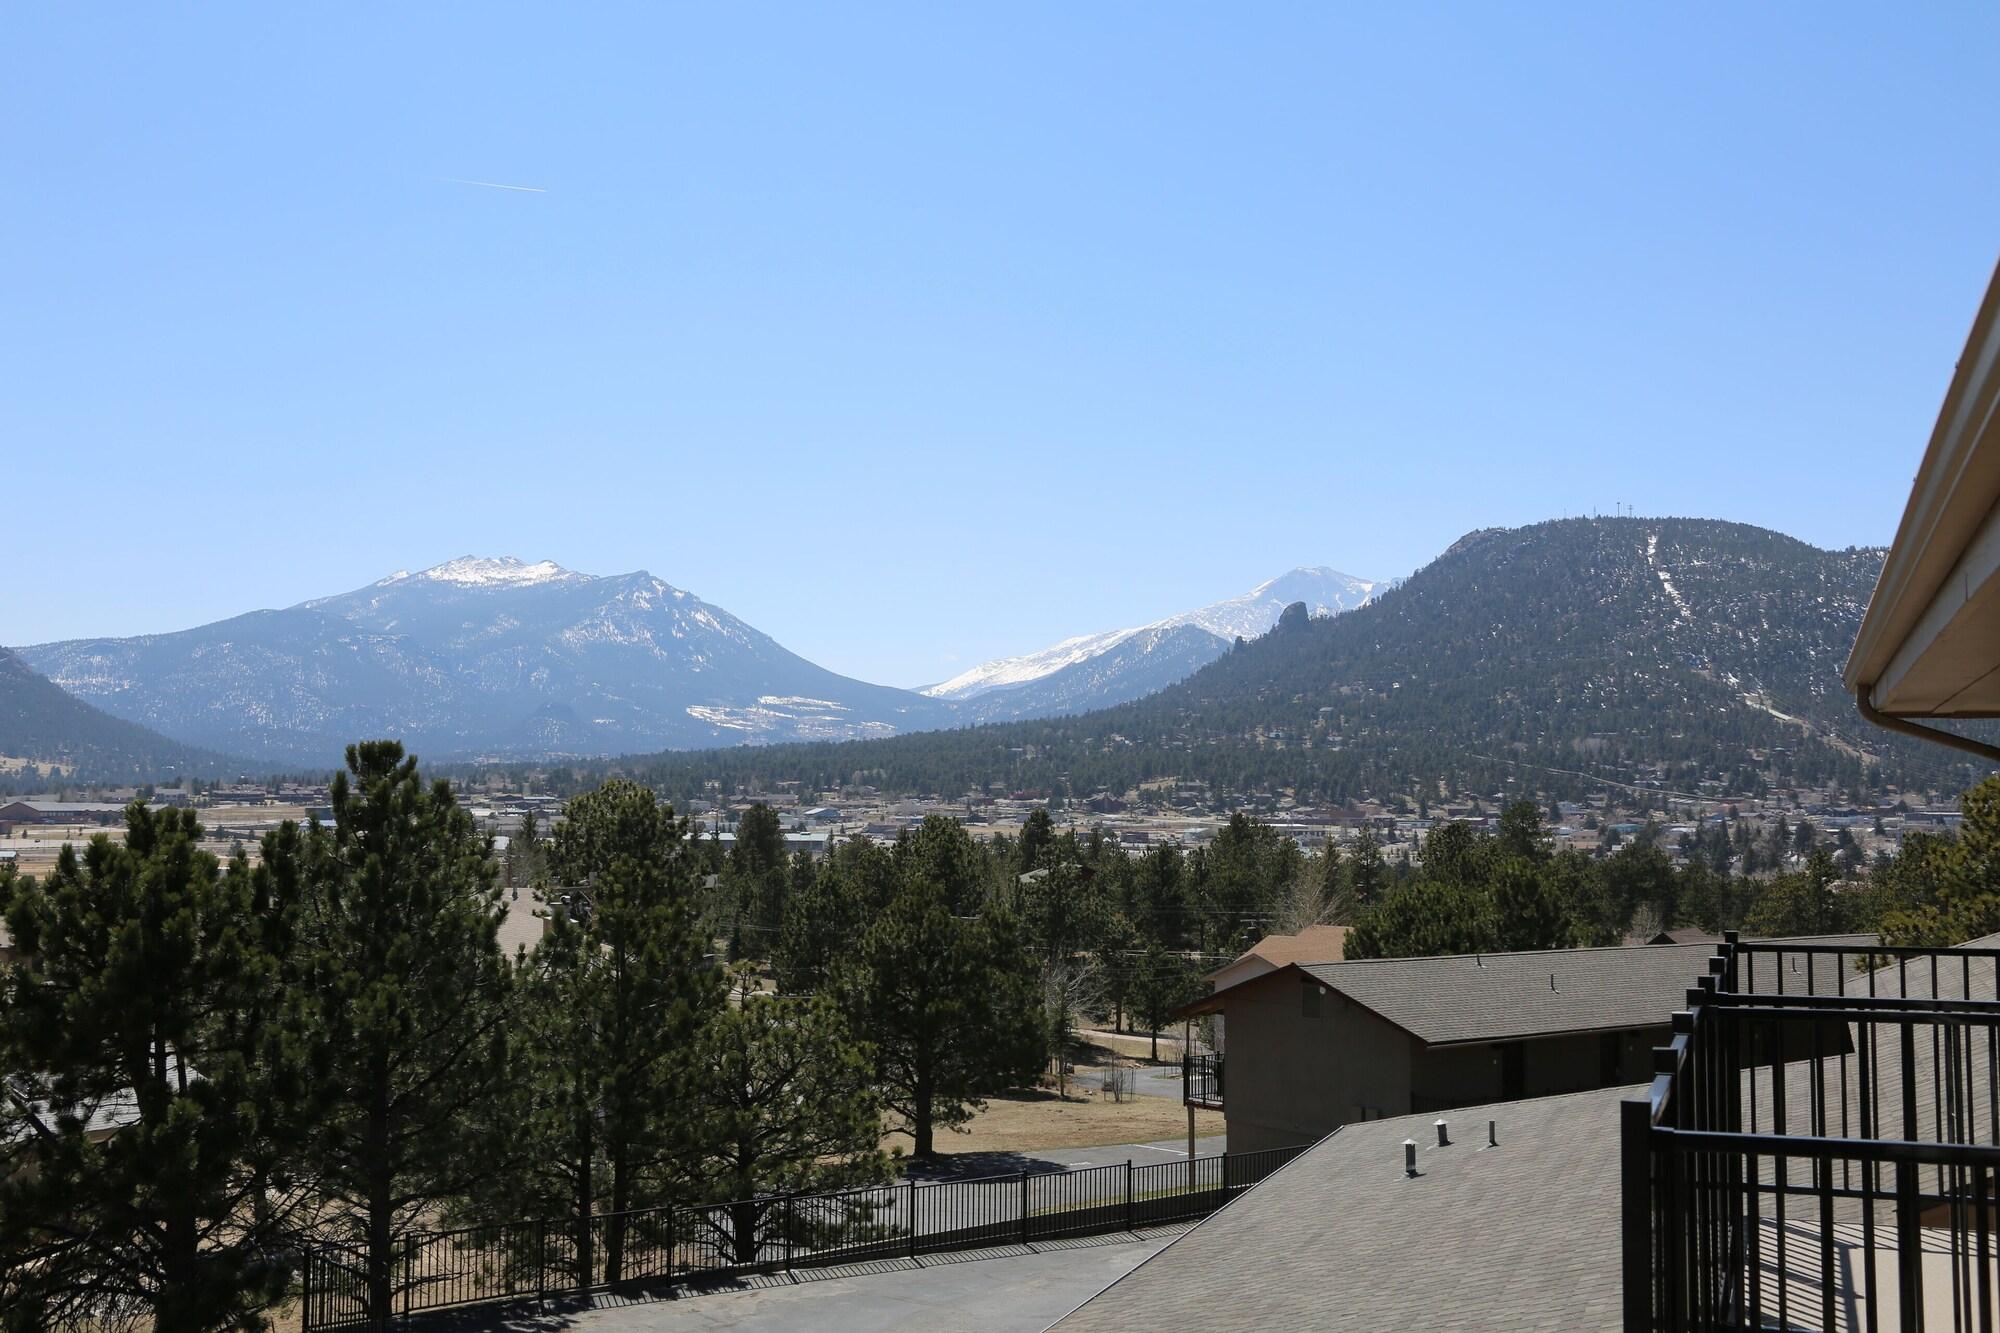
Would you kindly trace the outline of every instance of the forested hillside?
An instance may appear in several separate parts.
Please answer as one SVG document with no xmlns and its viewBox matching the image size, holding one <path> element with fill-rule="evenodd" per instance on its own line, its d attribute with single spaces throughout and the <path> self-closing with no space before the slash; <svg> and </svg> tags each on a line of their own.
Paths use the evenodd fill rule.
<svg viewBox="0 0 2000 1333">
<path fill-rule="evenodd" d="M 231 761 L 220 755 L 179 744 L 141 726 L 113 717 L 71 696 L 34 671 L 9 650 L 0 647 L 0 760 L 0 786 L 36 785 L 40 777 L 58 772 L 81 780 L 114 782 L 147 781 L 181 775 L 214 776 L 230 768 Z"/>
<path fill-rule="evenodd" d="M 1601 779 L 1656 783 L 1673 790 L 1755 791 L 1767 781 L 1833 783 L 1858 791 L 1884 782 L 1959 790 L 1980 774 L 1949 752 L 1867 727 L 1840 685 L 1839 672 L 1882 561 L 1879 549 L 1821 550 L 1769 530 L 1706 519 L 1572 519 L 1468 535 L 1400 587 L 1343 616 L 1292 621 L 1230 653 L 1184 682 L 1143 700 L 1089 714 L 857 743 L 653 758 L 635 765 L 668 789 L 686 789 L 704 778 L 872 782 L 890 789 L 950 793 L 981 786 L 1124 791 L 1147 779 L 1190 777 L 1235 793 L 1286 788 L 1319 799 L 1497 789 L 1511 775 L 1548 790 L 1579 789 Z"/>
</svg>

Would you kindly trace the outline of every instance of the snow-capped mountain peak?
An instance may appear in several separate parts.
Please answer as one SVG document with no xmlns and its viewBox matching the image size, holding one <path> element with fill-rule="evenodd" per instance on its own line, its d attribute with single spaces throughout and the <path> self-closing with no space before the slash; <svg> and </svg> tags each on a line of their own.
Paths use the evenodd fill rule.
<svg viewBox="0 0 2000 1333">
<path fill-rule="evenodd" d="M 1172 669 L 1182 674 L 1221 654 L 1236 637 L 1255 638 L 1272 628 L 1285 606 L 1303 600 L 1313 615 L 1333 614 L 1363 605 L 1383 583 L 1358 579 L 1326 567 L 1306 566 L 1265 581 L 1246 593 L 1140 626 L 1072 637 L 1038 651 L 985 662 L 920 692 L 934 698 L 966 700 L 993 692 L 1017 690 L 1062 672 L 1074 671 L 1121 648 L 1126 649 L 1114 674 L 1130 676 L 1149 653 L 1170 644 L 1175 655 Z M 1094 707 L 1125 691 L 1114 680 L 1100 679 L 1088 689 L 1067 697 L 1061 711 L 1073 711 L 1076 699 Z M 1199 630 L 1214 638 L 1204 655 L 1195 642 L 1208 643 L 1201 634 L 1170 635 L 1175 630 Z M 1143 671 L 1149 689 L 1171 682 L 1153 680 L 1155 672 Z M 1021 706 L 1039 712 L 1041 703 Z"/>
<path fill-rule="evenodd" d="M 1371 600 L 1377 589 L 1384 586 L 1380 580 L 1361 580 L 1324 566 L 1302 566 L 1260 584 L 1248 592 L 1159 622 L 1162 626 L 1196 625 L 1226 639 L 1258 637 L 1274 626 L 1285 605 L 1304 601 L 1311 615 L 1328 615 L 1355 608 Z"/>
<path fill-rule="evenodd" d="M 465 555 L 413 574 L 407 571 L 399 571 L 380 581 L 378 587 L 409 581 L 425 581 L 467 587 L 518 587 L 549 583 L 582 580 L 590 577 L 564 568 L 549 560 L 528 563 L 511 556 L 489 557 Z"/>
<path fill-rule="evenodd" d="M 938 684 L 923 688 L 920 693 L 933 697 L 953 699 L 967 698 L 992 690 L 1033 681 L 1065 667 L 1099 655 L 1138 631 L 1134 628 L 1072 637 L 1037 652 L 987 661 Z"/>
<path fill-rule="evenodd" d="M 952 718 L 949 705 L 837 675 L 804 660 L 728 611 L 642 571 L 597 578 L 549 562 L 469 555 L 342 593 L 168 634 L 36 645 L 22 659 L 80 698 L 108 701 L 106 711 L 214 750 L 303 767 L 331 763 L 356 736 L 394 736 L 428 760 L 612 754 L 749 742 L 832 740 L 881 735 Z"/>
</svg>

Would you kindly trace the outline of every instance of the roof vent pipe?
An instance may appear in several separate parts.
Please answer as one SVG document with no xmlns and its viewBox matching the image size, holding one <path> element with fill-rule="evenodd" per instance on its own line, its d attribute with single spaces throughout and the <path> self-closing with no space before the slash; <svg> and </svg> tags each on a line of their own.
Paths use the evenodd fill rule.
<svg viewBox="0 0 2000 1333">
<path fill-rule="evenodd" d="M 1438 1118 L 1434 1123 L 1438 1147 L 1450 1146 L 1450 1141 L 1448 1134 L 1447 1121 L 1443 1118 Z"/>
<path fill-rule="evenodd" d="M 1406 1176 L 1414 1178 L 1418 1175 L 1416 1164 L 1417 1144 L 1413 1138 L 1406 1138 L 1403 1142 Z"/>
<path fill-rule="evenodd" d="M 1551 991 L 1555 993 L 1558 989 L 1556 979 L 1556 974 L 1551 972 L 1549 982 Z"/>
<path fill-rule="evenodd" d="M 1497 1134 L 1496 1121 L 1490 1118 L 1487 1125 L 1488 1131 L 1488 1147 L 1493 1147 L 1497 1146 Z"/>
</svg>

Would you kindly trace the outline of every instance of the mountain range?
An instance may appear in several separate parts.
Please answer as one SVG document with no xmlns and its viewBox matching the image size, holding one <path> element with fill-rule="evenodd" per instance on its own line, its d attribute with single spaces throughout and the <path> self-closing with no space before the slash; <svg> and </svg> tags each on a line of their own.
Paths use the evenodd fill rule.
<svg viewBox="0 0 2000 1333">
<path fill-rule="evenodd" d="M 1072 640 L 1069 648 L 993 665 L 984 683 L 949 682 L 926 693 L 869 684 L 820 668 L 726 611 L 643 571 L 602 577 L 509 557 L 465 556 L 418 572 L 400 571 L 360 589 L 167 634 L 63 641 L 19 648 L 19 658 L 77 700 L 184 744 L 292 769 L 325 768 L 358 736 L 395 736 L 432 760 L 580 757 L 781 742 L 864 739 L 975 722 L 1085 710 L 1135 698 L 1183 678 L 1226 650 L 1235 635 L 1263 633 L 1289 598 L 1331 610 L 1363 600 L 1374 585 L 1325 570 L 1297 570 L 1243 595 L 1149 625 Z"/>
<path fill-rule="evenodd" d="M 288 766 L 325 767 L 356 737 L 397 736 L 428 759 L 602 754 L 788 739 L 848 739 L 949 722 L 949 707 L 911 692 L 854 681 L 809 663 L 731 614 L 642 571 L 604 578 L 577 573 L 551 563 L 467 556 L 415 573 L 400 571 L 361 589 L 169 634 L 50 643 L 18 649 L 23 660 L 67 691 L 114 714 L 186 741 Z"/>
<path fill-rule="evenodd" d="M 1701 519 L 1619 517 L 1475 531 L 1394 587 L 1301 570 L 1210 608 L 979 667 L 921 693 L 852 681 L 807 662 L 720 608 L 644 573 L 594 578 L 547 563 L 468 557 L 343 594 L 172 634 L 39 645 L 19 656 L 86 703 L 162 734 L 144 743 L 193 746 L 298 768 L 325 768 L 355 736 L 399 735 L 428 759 L 569 757 L 585 773 L 605 754 L 681 796 L 705 782 L 841 784 L 857 774 L 885 789 L 953 794 L 975 789 L 1123 792 L 1173 777 L 1229 793 L 1290 791 L 1307 800 L 1574 787 L 1609 781 L 1682 792 L 1754 792 L 1768 781 L 1949 792 L 1980 776 L 1970 761 L 1862 723 L 1838 675 L 1882 562 L 1880 548 L 1824 550 L 1762 528 Z M 103 731 L 103 713 L 58 712 L 63 696 L 43 693 L 43 742 L 62 746 L 63 717 Z M 0 724 L 0 756 L 23 753 Z"/>
<path fill-rule="evenodd" d="M 1026 720 L 832 747 L 788 745 L 752 754 L 659 757 L 635 767 L 667 792 L 684 793 L 697 776 L 737 786 L 792 778 L 827 788 L 853 776 L 890 790 L 954 794 L 981 789 L 1123 793 L 1173 777 L 1228 794 L 1292 792 L 1302 799 L 1337 801 L 1399 793 L 1434 801 L 1444 792 L 1597 791 L 1605 781 L 1694 794 L 1752 793 L 1768 782 L 1830 784 L 1858 794 L 1892 783 L 1913 791 L 1962 789 L 1983 772 L 1953 752 L 1866 725 L 1842 687 L 1839 672 L 1884 559 L 1881 548 L 1823 550 L 1767 529 L 1696 518 L 1566 520 L 1470 533 L 1408 579 L 1339 617 L 1292 617 L 1179 682 L 1137 700 L 1076 716 Z"/>
<path fill-rule="evenodd" d="M 968 703 L 972 721 L 992 721 L 1082 711 L 1142 697 L 1183 679 L 1225 653 L 1238 638 L 1256 638 L 1272 628 L 1287 605 L 1302 602 L 1313 615 L 1334 615 L 1364 604 L 1383 583 L 1359 579 L 1325 567 L 1300 567 L 1238 596 L 1140 626 L 1068 638 L 1036 652 L 988 661 L 921 691 L 925 696 Z"/>
</svg>

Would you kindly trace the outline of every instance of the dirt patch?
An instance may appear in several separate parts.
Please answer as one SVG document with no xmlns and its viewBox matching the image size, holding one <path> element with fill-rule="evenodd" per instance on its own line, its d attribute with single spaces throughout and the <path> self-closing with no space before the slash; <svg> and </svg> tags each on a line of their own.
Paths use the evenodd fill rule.
<svg viewBox="0 0 2000 1333">
<path fill-rule="evenodd" d="M 1098 1029 L 1086 1029 L 1079 1032 L 1078 1036 L 1085 1047 L 1111 1052 L 1131 1063 L 1142 1064 L 1152 1062 L 1153 1040 L 1149 1035 Z M 1182 1043 L 1178 1035 L 1170 1036 L 1163 1032 L 1158 1039 L 1158 1059 L 1161 1064 L 1178 1064 L 1182 1056 Z"/>
</svg>

